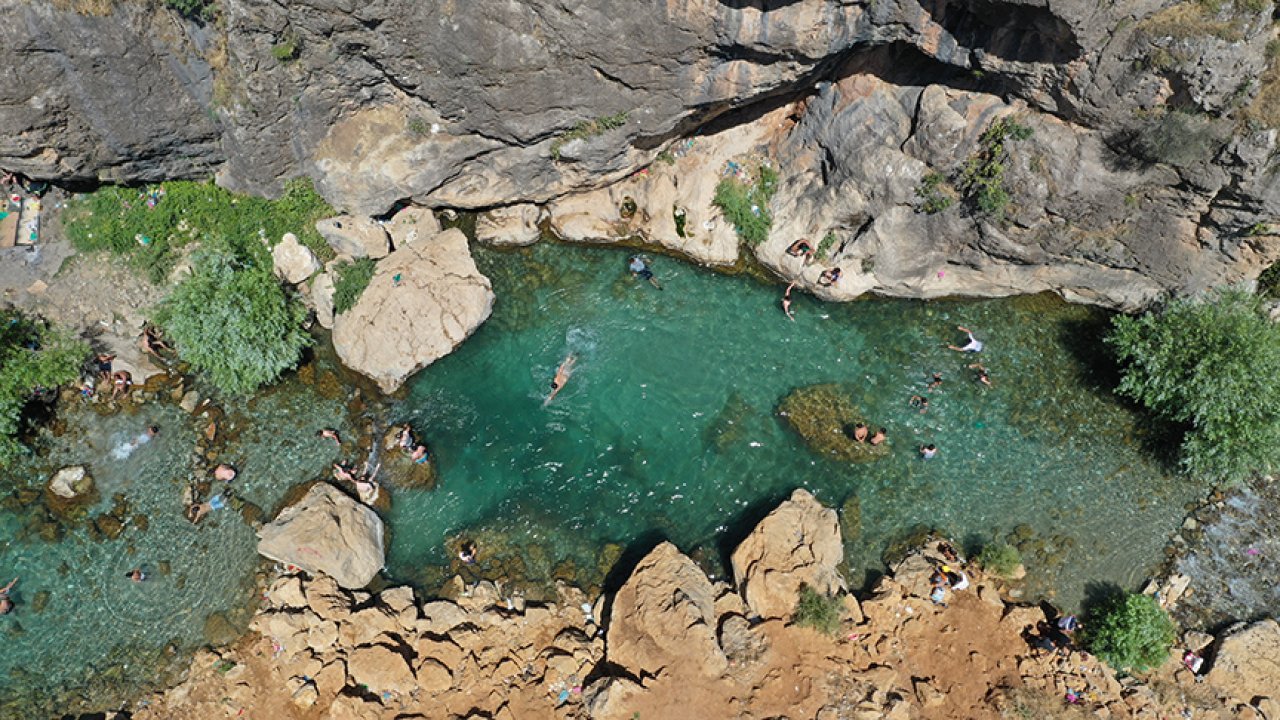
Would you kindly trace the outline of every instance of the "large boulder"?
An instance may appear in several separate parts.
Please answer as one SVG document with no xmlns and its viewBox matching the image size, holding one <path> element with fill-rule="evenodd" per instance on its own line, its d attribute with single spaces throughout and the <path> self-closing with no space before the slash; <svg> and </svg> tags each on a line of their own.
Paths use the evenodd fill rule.
<svg viewBox="0 0 1280 720">
<path fill-rule="evenodd" d="M 846 587 L 836 568 L 844 558 L 837 513 L 823 506 L 805 489 L 796 489 L 790 498 L 769 514 L 735 550 L 731 558 L 735 582 L 752 611 L 764 618 L 782 618 L 790 616 L 796 606 L 800 585 L 807 585 L 820 593 L 834 593 Z"/>
<path fill-rule="evenodd" d="M 1266 619 L 1247 625 L 1242 623 L 1235 626 L 1219 639 L 1212 666 L 1205 679 L 1220 692 L 1248 703 L 1261 696 L 1280 700 L 1280 623 L 1275 619 Z"/>
<path fill-rule="evenodd" d="M 673 545 L 664 542 L 653 550 L 640 562 L 614 598 L 606 642 L 607 660 L 626 669 L 631 675 L 642 678 L 656 676 L 670 667 L 679 673 L 701 672 L 715 677 L 727 669 L 727 660 L 716 639 L 715 592 L 705 574 Z"/>
<path fill-rule="evenodd" d="M 94 485 L 92 477 L 88 475 L 86 469 L 82 466 L 73 466 L 60 469 L 50 480 L 48 484 L 48 490 L 56 496 L 66 499 L 74 499 L 92 492 Z"/>
<path fill-rule="evenodd" d="M 381 224 L 367 217 L 345 215 L 318 221 L 315 226 L 318 231 L 338 254 L 358 258 L 368 257 L 377 259 L 387 256 L 390 251 L 390 242 L 387 232 Z"/>
<path fill-rule="evenodd" d="M 377 381 L 384 392 L 393 392 L 413 373 L 446 355 L 468 337 L 491 313 L 494 297 L 489 280 L 478 271 L 469 251 L 466 238 L 460 230 L 450 229 L 431 239 L 406 245 L 379 262 L 373 278 L 354 306 L 334 320 L 333 342 L 340 359 L 349 367 Z"/>
<path fill-rule="evenodd" d="M 300 243 L 294 233 L 286 233 L 280 242 L 271 249 L 274 269 L 275 273 L 290 284 L 297 284 L 306 280 L 320 269 L 320 264 L 310 249 Z"/>
<path fill-rule="evenodd" d="M 384 565 L 383 523 L 373 510 L 357 502 L 327 483 L 316 483 L 300 502 L 283 510 L 275 520 L 259 530 L 258 553 L 274 560 L 295 565 L 312 574 L 322 573 L 329 576 L 343 588 L 354 589 L 366 586 Z"/>
<path fill-rule="evenodd" d="M 476 222 L 476 237 L 478 241 L 497 246 L 522 246 L 536 243 L 540 237 L 541 231 L 538 224 L 542 216 L 542 211 L 537 205 L 526 203 L 495 208 L 478 215 Z"/>
</svg>

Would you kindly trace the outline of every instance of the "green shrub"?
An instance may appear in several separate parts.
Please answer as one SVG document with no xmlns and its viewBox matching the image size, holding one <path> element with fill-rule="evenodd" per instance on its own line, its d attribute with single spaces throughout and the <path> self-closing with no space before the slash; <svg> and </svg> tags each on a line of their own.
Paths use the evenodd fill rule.
<svg viewBox="0 0 1280 720">
<path fill-rule="evenodd" d="M 824 261 L 828 259 L 831 250 L 837 241 L 837 237 L 834 231 L 828 231 L 821 240 L 815 252 L 816 259 L 820 261 Z"/>
<path fill-rule="evenodd" d="M 361 258 L 353 262 L 342 262 L 336 268 L 336 276 L 334 287 L 333 305 L 336 314 L 342 314 L 354 306 L 372 278 L 377 264 L 371 258 Z"/>
<path fill-rule="evenodd" d="M 838 631 L 842 612 L 842 603 L 839 597 L 829 596 L 820 593 L 805 585 L 800 587 L 798 604 L 793 615 L 793 624 L 809 627 L 828 635 L 833 635 Z"/>
<path fill-rule="evenodd" d="M 573 126 L 570 130 L 557 137 L 551 144 L 550 149 L 551 155 L 554 160 L 560 160 L 562 147 L 572 141 L 601 135 L 607 131 L 621 127 L 626 124 L 629 114 L 626 110 L 613 115 L 580 121 Z"/>
<path fill-rule="evenodd" d="M 1017 548 L 1009 544 L 1001 542 L 993 542 L 984 546 L 976 559 L 983 569 L 987 572 L 1006 579 L 1012 577 L 1022 563 L 1022 558 Z"/>
<path fill-rule="evenodd" d="M 1002 219 L 1011 198 L 1004 184 L 1004 176 L 1009 155 L 1007 146 L 1009 141 L 1027 140 L 1033 133 L 1032 129 L 1007 116 L 994 121 L 979 138 L 979 149 L 966 161 L 955 183 L 967 201 L 981 212 L 998 221 Z"/>
<path fill-rule="evenodd" d="M 164 4 L 186 18 L 194 20 L 205 21 L 212 19 L 216 11 L 214 0 L 164 0 Z"/>
<path fill-rule="evenodd" d="M 1257 293 L 1262 297 L 1269 299 L 1280 299 L 1280 261 L 1270 265 L 1261 272 L 1257 280 Z"/>
<path fill-rule="evenodd" d="M 1152 597 L 1137 593 L 1117 594 L 1106 600 L 1096 612 L 1092 613 L 1085 629 L 1084 639 L 1087 649 L 1117 670 L 1141 672 L 1160 665 L 1165 661 L 1176 638 L 1176 629 L 1171 619 Z"/>
<path fill-rule="evenodd" d="M 314 226 L 316 221 L 336 213 L 314 190 L 309 180 L 297 179 L 288 183 L 282 196 L 275 200 L 234 194 L 209 182 L 174 181 L 147 188 L 107 187 L 71 200 L 66 217 L 66 231 L 75 246 L 82 251 L 108 250 L 126 255 L 155 282 L 162 282 L 171 270 L 181 248 L 190 242 L 226 238 L 264 238 L 275 244 L 286 231 L 295 233 L 300 241 L 325 261 L 334 255 Z M 147 202 L 149 194 L 158 194 L 162 189 L 163 193 L 151 208 Z"/>
<path fill-rule="evenodd" d="M 734 227 L 740 239 L 753 247 L 767 240 L 772 224 L 770 202 L 777 189 L 778 173 L 768 165 L 761 164 L 756 167 L 745 182 L 734 174 L 726 177 L 718 183 L 713 200 L 724 216 Z"/>
<path fill-rule="evenodd" d="M 294 38 L 287 38 L 272 46 L 271 52 L 273 56 L 277 61 L 286 62 L 296 59 L 299 54 L 299 48 L 298 41 Z"/>
<path fill-rule="evenodd" d="M 1122 366 L 1122 380 L 1117 391 L 1167 419 L 1187 427 L 1180 449 L 1181 463 L 1187 471 L 1215 482 L 1230 484 L 1257 472 L 1270 472 L 1280 461 L 1280 354 L 1280 327 L 1268 320 L 1260 298 L 1238 289 L 1221 290 L 1201 300 L 1176 300 L 1162 309 L 1136 317 L 1116 316 L 1106 341 L 1114 350 Z"/>
<path fill-rule="evenodd" d="M 0 466 L 5 466 L 25 450 L 16 439 L 22 424 L 22 410 L 38 388 L 52 389 L 77 378 L 81 366 L 89 353 L 89 347 L 73 337 L 42 322 L 36 321 L 14 311 L 0 310 Z"/>
<path fill-rule="evenodd" d="M 921 210 L 928 214 L 935 214 L 950 208 L 954 203 L 955 199 L 954 192 L 943 175 L 936 173 L 928 173 L 923 176 L 920 184 L 916 189 L 916 196 L 922 200 Z"/>
<path fill-rule="evenodd" d="M 274 380 L 285 370 L 293 366 L 310 339 L 300 326 L 305 312 L 300 304 L 288 297 L 273 273 L 269 255 L 256 239 L 237 245 L 229 242 L 218 243 L 197 253 L 192 272 L 159 306 L 155 319 L 175 343 L 180 357 L 205 374 L 220 390 L 235 395 L 245 395 Z"/>
</svg>

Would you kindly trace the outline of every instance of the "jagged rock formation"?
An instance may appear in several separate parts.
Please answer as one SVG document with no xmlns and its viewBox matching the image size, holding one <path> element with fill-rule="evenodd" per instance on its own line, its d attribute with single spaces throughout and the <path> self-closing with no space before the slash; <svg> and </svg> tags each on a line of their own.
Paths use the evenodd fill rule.
<svg viewBox="0 0 1280 720">
<path fill-rule="evenodd" d="M 1271 224 L 1280 211 L 1280 176 L 1273 169 L 1276 139 L 1264 47 L 1273 34 L 1269 6 L 1138 1 L 1099 6 L 1080 0 L 1052 3 L 852 3 L 835 0 L 699 0 L 644 9 L 607 0 L 572 7 L 541 0 L 477 9 L 457 4 L 217 1 L 220 21 L 201 26 L 126 0 L 112 2 L 11 3 L 0 36 L 0 167 L 55 180 L 150 180 L 216 173 L 231 188 L 271 194 L 290 176 L 311 175 L 330 202 L 357 215 L 381 215 L 406 199 L 434 207 L 485 208 L 523 203 L 560 204 L 568 236 L 597 233 L 601 224 L 574 212 L 572 194 L 610 186 L 649 165 L 679 137 L 746 126 L 782 107 L 759 147 L 782 171 L 777 240 L 758 250 L 762 260 L 785 275 L 816 275 L 785 266 L 781 251 L 795 235 L 835 236 L 834 261 L 848 280 L 823 295 L 843 299 L 869 290 L 900 295 L 1001 294 L 1051 289 L 1075 299 L 1133 308 L 1164 294 L 1252 277 L 1278 254 Z M 921 212 L 917 188 L 929 172 L 955 180 L 972 157 L 989 120 L 1015 112 L 1036 133 L 1009 154 L 1004 181 L 1010 200 L 1006 221 L 973 211 L 972 198 L 937 216 Z M 737 246 L 705 199 L 714 182 L 691 175 L 655 182 L 638 198 L 652 241 L 680 250 L 668 205 L 680 205 L 708 226 L 687 254 L 706 262 L 733 263 Z M 703 157 L 714 179 L 721 158 Z"/>
</svg>

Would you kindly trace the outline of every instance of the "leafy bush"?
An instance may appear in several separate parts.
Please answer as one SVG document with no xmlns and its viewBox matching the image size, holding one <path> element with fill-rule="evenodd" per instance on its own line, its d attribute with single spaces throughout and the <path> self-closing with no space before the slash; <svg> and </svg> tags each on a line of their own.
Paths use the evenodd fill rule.
<svg viewBox="0 0 1280 720">
<path fill-rule="evenodd" d="M 1087 648 L 1115 669 L 1140 672 L 1160 665 L 1165 661 L 1176 638 L 1176 629 L 1171 619 L 1152 597 L 1136 593 L 1126 593 L 1113 595 L 1092 615 L 1086 626 L 1084 638 Z"/>
<path fill-rule="evenodd" d="M 336 276 L 334 287 L 333 306 L 336 314 L 342 314 L 354 306 L 372 278 L 377 264 L 371 258 L 361 258 L 353 262 L 342 262 L 336 268 Z"/>
<path fill-rule="evenodd" d="M 299 54 L 299 48 L 298 41 L 294 38 L 287 38 L 272 46 L 271 52 L 274 58 L 281 62 L 287 62 L 296 59 Z"/>
<path fill-rule="evenodd" d="M 67 234 L 78 249 L 86 251 L 108 250 L 126 255 L 155 282 L 164 281 L 178 256 L 177 251 L 190 242 L 223 238 L 264 238 L 275 244 L 285 232 L 294 232 L 301 242 L 323 259 L 331 259 L 334 254 L 314 227 L 316 221 L 336 213 L 315 191 L 307 179 L 289 181 L 282 196 L 276 200 L 234 194 L 209 182 L 174 181 L 148 188 L 107 187 L 75 199 L 70 204 L 66 220 Z"/>
<path fill-rule="evenodd" d="M 77 378 L 81 365 L 90 352 L 88 346 L 71 336 L 47 325 L 12 311 L 0 310 L 0 466 L 6 465 L 24 450 L 16 438 L 21 428 L 22 410 L 38 388 L 54 388 Z"/>
<path fill-rule="evenodd" d="M 928 173 L 923 176 L 920 184 L 916 189 L 916 194 L 922 201 L 921 210 L 928 214 L 934 214 L 944 211 L 952 206 L 955 200 L 954 192 L 944 176 L 938 173 Z"/>
<path fill-rule="evenodd" d="M 809 627 L 828 635 L 834 635 L 839 628 L 842 609 L 842 602 L 838 597 L 828 596 L 820 593 L 805 585 L 800 587 L 798 604 L 793 616 L 793 624 Z"/>
<path fill-rule="evenodd" d="M 735 175 L 727 176 L 718 183 L 713 200 L 728 221 L 733 224 L 740 239 L 752 246 L 759 245 L 767 239 L 772 225 L 770 202 L 777 189 L 778 173 L 768 165 L 760 164 L 746 182 Z"/>
<path fill-rule="evenodd" d="M 1161 310 L 1135 317 L 1117 316 L 1106 339 L 1122 364 L 1122 381 L 1116 391 L 1141 403 L 1162 417 L 1187 426 L 1180 450 L 1181 462 L 1186 470 L 1216 482 L 1233 483 L 1255 472 L 1270 472 L 1280 461 L 1280 367 L 1280 328 L 1267 318 L 1259 298 L 1239 289 L 1221 290 L 1202 300 L 1176 300 Z"/>
<path fill-rule="evenodd" d="M 838 239 L 834 231 L 828 231 L 821 240 L 815 252 L 815 256 L 818 260 L 823 261 L 827 260 L 830 252 Z"/>
<path fill-rule="evenodd" d="M 310 338 L 301 328 L 304 311 L 301 305 L 287 296 L 272 272 L 270 257 L 260 243 L 252 240 L 237 247 L 228 242 L 219 243 L 196 254 L 193 271 L 158 308 L 155 319 L 176 344 L 180 357 L 202 372 L 220 389 L 231 394 L 244 395 L 276 379 L 282 372 L 295 364 Z"/>
<path fill-rule="evenodd" d="M 1022 559 L 1018 549 L 1009 544 L 1001 542 L 993 542 L 984 546 L 977 557 L 977 561 L 986 572 L 1005 578 L 1011 578 L 1022 563 Z"/>
<path fill-rule="evenodd" d="M 1257 280 L 1257 292 L 1262 297 L 1270 299 L 1280 299 L 1280 261 L 1270 265 L 1261 272 Z"/>
<path fill-rule="evenodd" d="M 626 124 L 629 114 L 626 110 L 613 115 L 580 121 L 573 126 L 570 130 L 557 137 L 551 144 L 550 149 L 551 155 L 554 160 L 559 160 L 561 156 L 561 150 L 567 143 L 580 139 L 585 139 L 603 134 L 607 131 L 621 127 Z"/>
<path fill-rule="evenodd" d="M 1006 116 L 995 121 L 980 136 L 978 151 L 967 160 L 960 173 L 956 183 L 966 199 L 981 212 L 998 221 L 1002 219 L 1010 199 L 1008 192 L 1004 185 L 1004 174 L 1009 156 L 1007 145 L 1008 141 L 1019 141 L 1027 139 L 1033 134 L 1033 130 Z"/>
<path fill-rule="evenodd" d="M 216 11 L 214 0 L 164 0 L 165 5 L 174 10 L 184 17 L 189 19 L 203 21 L 212 19 Z"/>
</svg>

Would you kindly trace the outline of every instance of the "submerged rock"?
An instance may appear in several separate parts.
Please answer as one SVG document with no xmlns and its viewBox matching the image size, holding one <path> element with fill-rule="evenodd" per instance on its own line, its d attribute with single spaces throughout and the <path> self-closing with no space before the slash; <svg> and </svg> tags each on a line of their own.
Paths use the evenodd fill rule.
<svg viewBox="0 0 1280 720">
<path fill-rule="evenodd" d="M 334 320 L 333 343 L 339 357 L 349 367 L 377 381 L 383 392 L 393 392 L 412 374 L 451 352 L 491 315 L 494 296 L 490 283 L 477 269 L 461 230 L 450 229 L 431 239 L 400 248 L 380 262 L 371 281 L 354 306 Z"/>
<path fill-rule="evenodd" d="M 731 560 L 735 582 L 751 610 L 763 618 L 784 618 L 790 616 L 796 606 L 801 585 L 806 585 L 823 594 L 833 594 L 847 587 L 836 569 L 843 560 L 843 546 L 836 512 L 823 506 L 806 489 L 796 489 L 790 497 L 758 524 L 749 536 L 734 550 Z"/>
<path fill-rule="evenodd" d="M 295 565 L 310 573 L 323 573 L 331 577 L 342 587 L 350 589 L 365 587 L 385 564 L 382 521 L 373 510 L 357 502 L 327 483 L 314 484 L 300 502 L 283 510 L 275 520 L 259 530 L 258 552 L 271 559 Z"/>
<path fill-rule="evenodd" d="M 888 444 L 874 445 L 854 440 L 852 436 L 853 427 L 859 422 L 871 425 L 852 402 L 853 386 L 839 383 L 799 387 L 782 399 L 777 411 L 801 437 L 810 450 L 822 456 L 841 461 L 858 463 L 876 460 L 889 454 Z"/>
<path fill-rule="evenodd" d="M 94 481 L 83 466 L 73 466 L 61 469 L 51 478 L 48 484 L 49 491 L 60 498 L 69 499 L 74 499 L 91 493 L 94 487 Z"/>
</svg>

